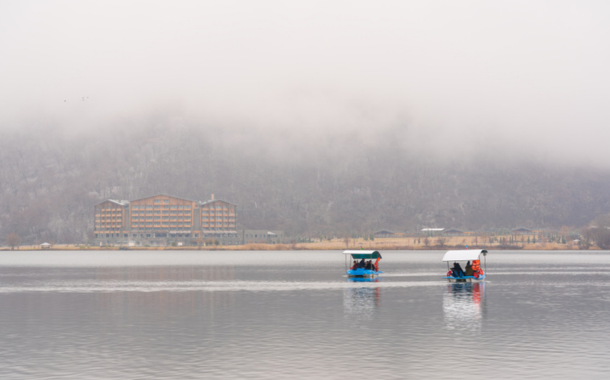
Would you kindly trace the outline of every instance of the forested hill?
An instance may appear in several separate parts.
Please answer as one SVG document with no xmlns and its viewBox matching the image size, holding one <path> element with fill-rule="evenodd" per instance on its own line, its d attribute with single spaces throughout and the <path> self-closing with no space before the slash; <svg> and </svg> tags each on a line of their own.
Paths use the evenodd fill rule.
<svg viewBox="0 0 610 380">
<path fill-rule="evenodd" d="M 58 133 L 4 133 L 0 142 L 0 237 L 14 232 L 21 236 L 22 242 L 51 241 L 66 243 L 84 242 L 92 235 L 93 205 L 105 199 L 132 199 L 162 193 L 204 201 L 211 195 L 238 205 L 238 228 L 281 229 L 293 235 L 308 233 L 312 236 L 349 233 L 366 233 L 381 229 L 408 231 L 424 226 L 451 227 L 465 229 L 526 226 L 537 227 L 583 226 L 598 215 L 610 212 L 610 172 L 576 167 L 562 167 L 496 159 L 489 152 L 461 160 L 435 160 L 410 153 L 393 143 L 370 145 L 366 147 L 350 146 L 350 142 L 311 144 L 299 150 L 279 149 L 263 135 L 256 141 L 228 143 L 219 139 L 216 133 L 207 133 L 197 128 L 172 128 L 150 127 L 100 132 L 96 134 L 65 136 Z"/>
</svg>

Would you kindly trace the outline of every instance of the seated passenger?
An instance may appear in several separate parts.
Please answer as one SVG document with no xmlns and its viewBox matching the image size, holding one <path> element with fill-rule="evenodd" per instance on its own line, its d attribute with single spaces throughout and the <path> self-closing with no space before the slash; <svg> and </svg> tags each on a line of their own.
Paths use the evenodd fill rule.
<svg viewBox="0 0 610 380">
<path fill-rule="evenodd" d="M 474 276 L 474 271 L 472 266 L 470 262 L 471 261 L 468 261 L 465 268 L 465 276 Z"/>
<path fill-rule="evenodd" d="M 349 269 L 354 270 L 358 268 L 358 264 L 357 260 L 354 260 L 353 262 L 353 266 Z"/>
<path fill-rule="evenodd" d="M 370 270 L 374 269 L 373 268 L 373 266 L 371 260 L 368 260 L 366 263 L 365 269 Z"/>
<path fill-rule="evenodd" d="M 462 277 L 464 276 L 464 272 L 459 263 L 458 262 L 454 262 L 454 265 L 452 270 L 453 274 L 453 276 L 457 278 Z"/>
<path fill-rule="evenodd" d="M 362 258 L 358 265 L 358 268 L 365 268 L 366 265 L 364 257 L 363 260 Z"/>
</svg>

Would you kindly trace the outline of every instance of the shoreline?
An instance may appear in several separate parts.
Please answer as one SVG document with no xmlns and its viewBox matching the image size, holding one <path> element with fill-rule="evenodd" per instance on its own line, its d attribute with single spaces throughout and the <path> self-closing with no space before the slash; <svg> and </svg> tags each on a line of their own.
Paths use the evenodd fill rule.
<svg viewBox="0 0 610 380">
<path fill-rule="evenodd" d="M 314 251 L 331 250 L 335 251 L 352 250 L 407 251 L 433 251 L 475 249 L 483 249 L 497 251 L 604 251 L 596 246 L 585 249 L 574 246 L 544 244 L 531 244 L 526 246 L 514 245 L 499 245 L 455 246 L 446 245 L 442 246 L 413 246 L 386 244 L 381 244 L 373 246 L 354 246 L 308 243 L 298 243 L 296 244 L 253 244 L 222 246 L 195 246 L 175 247 L 171 246 L 129 247 L 117 247 L 109 246 L 101 247 L 95 246 L 55 245 L 50 248 L 43 249 L 38 246 L 21 246 L 13 250 L 9 247 L 0 247 L 0 252 L 35 251 L 118 251 L 123 250 L 130 251 L 308 251 Z"/>
</svg>

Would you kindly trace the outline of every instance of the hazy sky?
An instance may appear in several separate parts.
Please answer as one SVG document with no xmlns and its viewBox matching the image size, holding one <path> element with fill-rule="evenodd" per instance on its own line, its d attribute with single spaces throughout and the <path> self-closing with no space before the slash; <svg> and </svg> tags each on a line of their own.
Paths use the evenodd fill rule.
<svg viewBox="0 0 610 380">
<path fill-rule="evenodd" d="M 391 137 L 410 149 L 421 151 L 503 149 L 516 152 L 533 151 L 541 158 L 567 158 L 582 162 L 610 160 L 610 1 L 354 1 L 58 1 L 0 1 L 0 128 L 4 130 L 42 123 L 86 131 L 159 112 L 201 123 L 203 128 L 213 126 L 244 140 L 269 137 L 275 143 L 336 139 L 348 136 L 358 142 L 377 143 Z"/>
</svg>

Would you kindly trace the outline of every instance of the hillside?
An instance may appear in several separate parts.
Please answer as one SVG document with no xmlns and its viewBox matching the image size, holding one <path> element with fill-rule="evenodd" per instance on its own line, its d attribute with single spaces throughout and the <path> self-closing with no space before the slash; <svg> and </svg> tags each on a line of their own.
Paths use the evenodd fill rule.
<svg viewBox="0 0 610 380">
<path fill-rule="evenodd" d="M 610 212 L 610 172 L 584 168 L 537 164 L 521 160 L 507 160 L 494 157 L 492 152 L 483 152 L 461 160 L 437 160 L 412 154 L 398 144 L 391 143 L 361 146 L 348 139 L 280 150 L 263 137 L 254 142 L 235 142 L 198 127 L 150 127 L 115 129 L 93 135 L 68 135 L 47 131 L 25 134 L 6 132 L 0 142 L 0 237 L 16 231 L 24 243 L 49 240 L 64 243 L 83 242 L 91 235 L 93 205 L 104 199 L 132 199 L 158 193 L 165 193 L 195 199 L 208 199 L 211 195 L 238 204 L 238 228 L 282 229 L 293 235 L 308 233 L 312 236 L 349 233 L 367 233 L 381 228 L 399 231 L 412 231 L 423 226 L 437 226 L 472 229 L 524 226 L 537 228 L 584 225 L 598 215 Z"/>
</svg>

